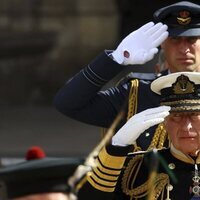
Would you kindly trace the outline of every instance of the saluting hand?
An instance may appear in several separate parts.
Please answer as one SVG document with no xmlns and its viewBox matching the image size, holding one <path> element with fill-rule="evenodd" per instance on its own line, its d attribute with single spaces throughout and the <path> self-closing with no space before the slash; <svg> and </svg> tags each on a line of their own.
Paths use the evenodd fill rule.
<svg viewBox="0 0 200 200">
<path fill-rule="evenodd" d="M 112 138 L 112 144 L 118 146 L 126 146 L 132 144 L 134 144 L 137 138 L 146 130 L 151 127 L 164 121 L 164 118 L 169 115 L 170 106 L 161 106 L 159 107 L 148 109 L 132 116 L 127 122 Z"/>
<path fill-rule="evenodd" d="M 138 29 L 129 34 L 126 38 L 124 38 L 117 48 L 112 54 L 114 60 L 120 64 L 125 65 L 143 64 L 152 59 L 153 59 L 154 55 L 158 52 L 158 48 L 157 48 L 168 36 L 167 27 L 168 26 L 161 23 L 154 24 L 153 22 L 149 22 Z"/>
</svg>

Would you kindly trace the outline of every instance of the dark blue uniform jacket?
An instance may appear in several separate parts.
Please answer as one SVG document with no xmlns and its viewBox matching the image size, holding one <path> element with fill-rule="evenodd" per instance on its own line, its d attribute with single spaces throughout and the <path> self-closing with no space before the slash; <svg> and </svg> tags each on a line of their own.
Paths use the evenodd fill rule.
<svg viewBox="0 0 200 200">
<path fill-rule="evenodd" d="M 152 92 L 150 88 L 150 83 L 158 76 L 154 74 L 150 74 L 146 76 L 143 74 L 138 78 L 138 74 L 132 73 L 130 74 L 122 80 L 114 87 L 112 87 L 103 91 L 101 90 L 103 86 L 121 72 L 125 67 L 116 63 L 104 52 L 91 62 L 90 64 L 69 80 L 66 83 L 58 92 L 55 97 L 54 102 L 55 107 L 62 113 L 67 116 L 79 121 L 93 125 L 102 127 L 109 128 L 119 112 L 123 109 L 125 110 L 126 114 L 119 125 L 118 128 L 122 126 L 127 120 L 128 106 L 130 104 L 129 97 L 131 86 L 131 81 L 137 78 L 139 82 L 138 90 L 136 98 L 137 99 L 136 112 L 137 113 L 144 110 L 148 108 L 157 107 L 159 104 L 159 96 Z M 151 139 L 151 135 L 148 140 L 147 144 L 144 144 L 145 150 Z M 148 132 L 155 131 L 153 130 Z"/>
</svg>

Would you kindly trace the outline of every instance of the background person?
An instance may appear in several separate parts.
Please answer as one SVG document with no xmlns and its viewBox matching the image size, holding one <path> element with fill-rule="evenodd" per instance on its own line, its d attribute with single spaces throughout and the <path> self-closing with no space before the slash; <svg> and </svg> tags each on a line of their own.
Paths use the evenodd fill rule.
<svg viewBox="0 0 200 200">
<path fill-rule="evenodd" d="M 3 200 L 74 200 L 77 198 L 70 193 L 71 187 L 66 183 L 70 175 L 72 175 L 75 169 L 80 163 L 77 159 L 61 158 L 55 158 L 47 157 L 44 151 L 40 147 L 34 146 L 27 151 L 26 156 L 26 161 L 15 164 L 11 164 L 0 169 L 0 199 Z"/>
</svg>

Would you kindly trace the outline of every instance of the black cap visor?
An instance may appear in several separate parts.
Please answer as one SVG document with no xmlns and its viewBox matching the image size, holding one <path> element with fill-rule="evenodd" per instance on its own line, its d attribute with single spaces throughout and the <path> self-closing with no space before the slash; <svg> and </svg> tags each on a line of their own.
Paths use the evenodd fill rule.
<svg viewBox="0 0 200 200">
<path fill-rule="evenodd" d="M 200 36 L 200 28 L 192 28 L 188 29 L 178 28 L 170 28 L 169 26 L 168 30 L 169 32 L 169 36 L 178 36 L 182 37 L 180 36 L 193 37 Z"/>
</svg>

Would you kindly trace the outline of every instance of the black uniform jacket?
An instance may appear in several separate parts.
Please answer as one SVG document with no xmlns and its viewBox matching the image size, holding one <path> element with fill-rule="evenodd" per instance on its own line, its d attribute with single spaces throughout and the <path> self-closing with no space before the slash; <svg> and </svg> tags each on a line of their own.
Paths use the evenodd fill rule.
<svg viewBox="0 0 200 200">
<path fill-rule="evenodd" d="M 92 171 L 87 174 L 87 183 L 83 186 L 79 192 L 79 200 L 91 199 L 100 200 L 113 200 L 144 199 L 163 199 L 180 200 L 187 200 L 192 199 L 193 196 L 192 189 L 195 185 L 193 180 L 196 163 L 196 168 L 200 168 L 200 160 L 199 156 L 195 161 L 193 159 L 182 154 L 171 152 L 171 149 L 164 149 L 156 151 L 135 152 L 130 156 L 126 157 L 126 153 L 130 151 L 130 147 L 118 147 L 108 146 L 101 150 Z M 151 194 L 155 198 L 150 198 Z"/>
<path fill-rule="evenodd" d="M 147 75 L 147 77 L 138 79 L 138 76 L 133 73 L 122 80 L 116 87 L 112 87 L 104 91 L 100 91 L 104 85 L 118 74 L 126 67 L 121 65 L 120 65 L 114 61 L 105 52 L 101 54 L 85 68 L 68 81 L 57 93 L 54 100 L 54 105 L 59 111 L 67 116 L 82 122 L 102 127 L 109 128 L 116 117 L 121 110 L 124 109 L 126 114 L 119 124 L 118 128 L 122 126 L 127 120 L 130 117 L 134 114 L 149 108 L 156 107 L 159 105 L 159 96 L 152 92 L 150 88 L 150 83 L 158 76 L 154 74 Z M 147 134 L 148 138 L 144 142 L 143 137 L 138 139 L 138 143 L 142 143 L 142 148 L 145 149 L 149 146 L 153 134 Z M 151 133 L 155 131 L 155 127 L 147 131 Z"/>
<path fill-rule="evenodd" d="M 100 91 L 103 86 L 109 81 L 122 71 L 126 66 L 120 65 L 114 61 L 113 61 L 105 52 L 101 54 L 85 68 L 69 80 L 67 82 L 57 93 L 54 100 L 54 104 L 59 111 L 64 114 L 74 119 L 90 124 L 98 126 L 103 127 L 109 128 L 111 124 L 127 100 L 129 96 L 130 88 L 130 81 L 135 78 L 131 75 L 127 77 L 116 86 L 104 91 Z M 149 78 L 151 80 L 140 80 L 138 96 L 139 102 L 137 110 L 138 112 L 147 108 L 157 106 L 159 102 L 158 96 L 154 94 L 150 91 L 149 84 L 156 76 L 151 74 Z"/>
</svg>

